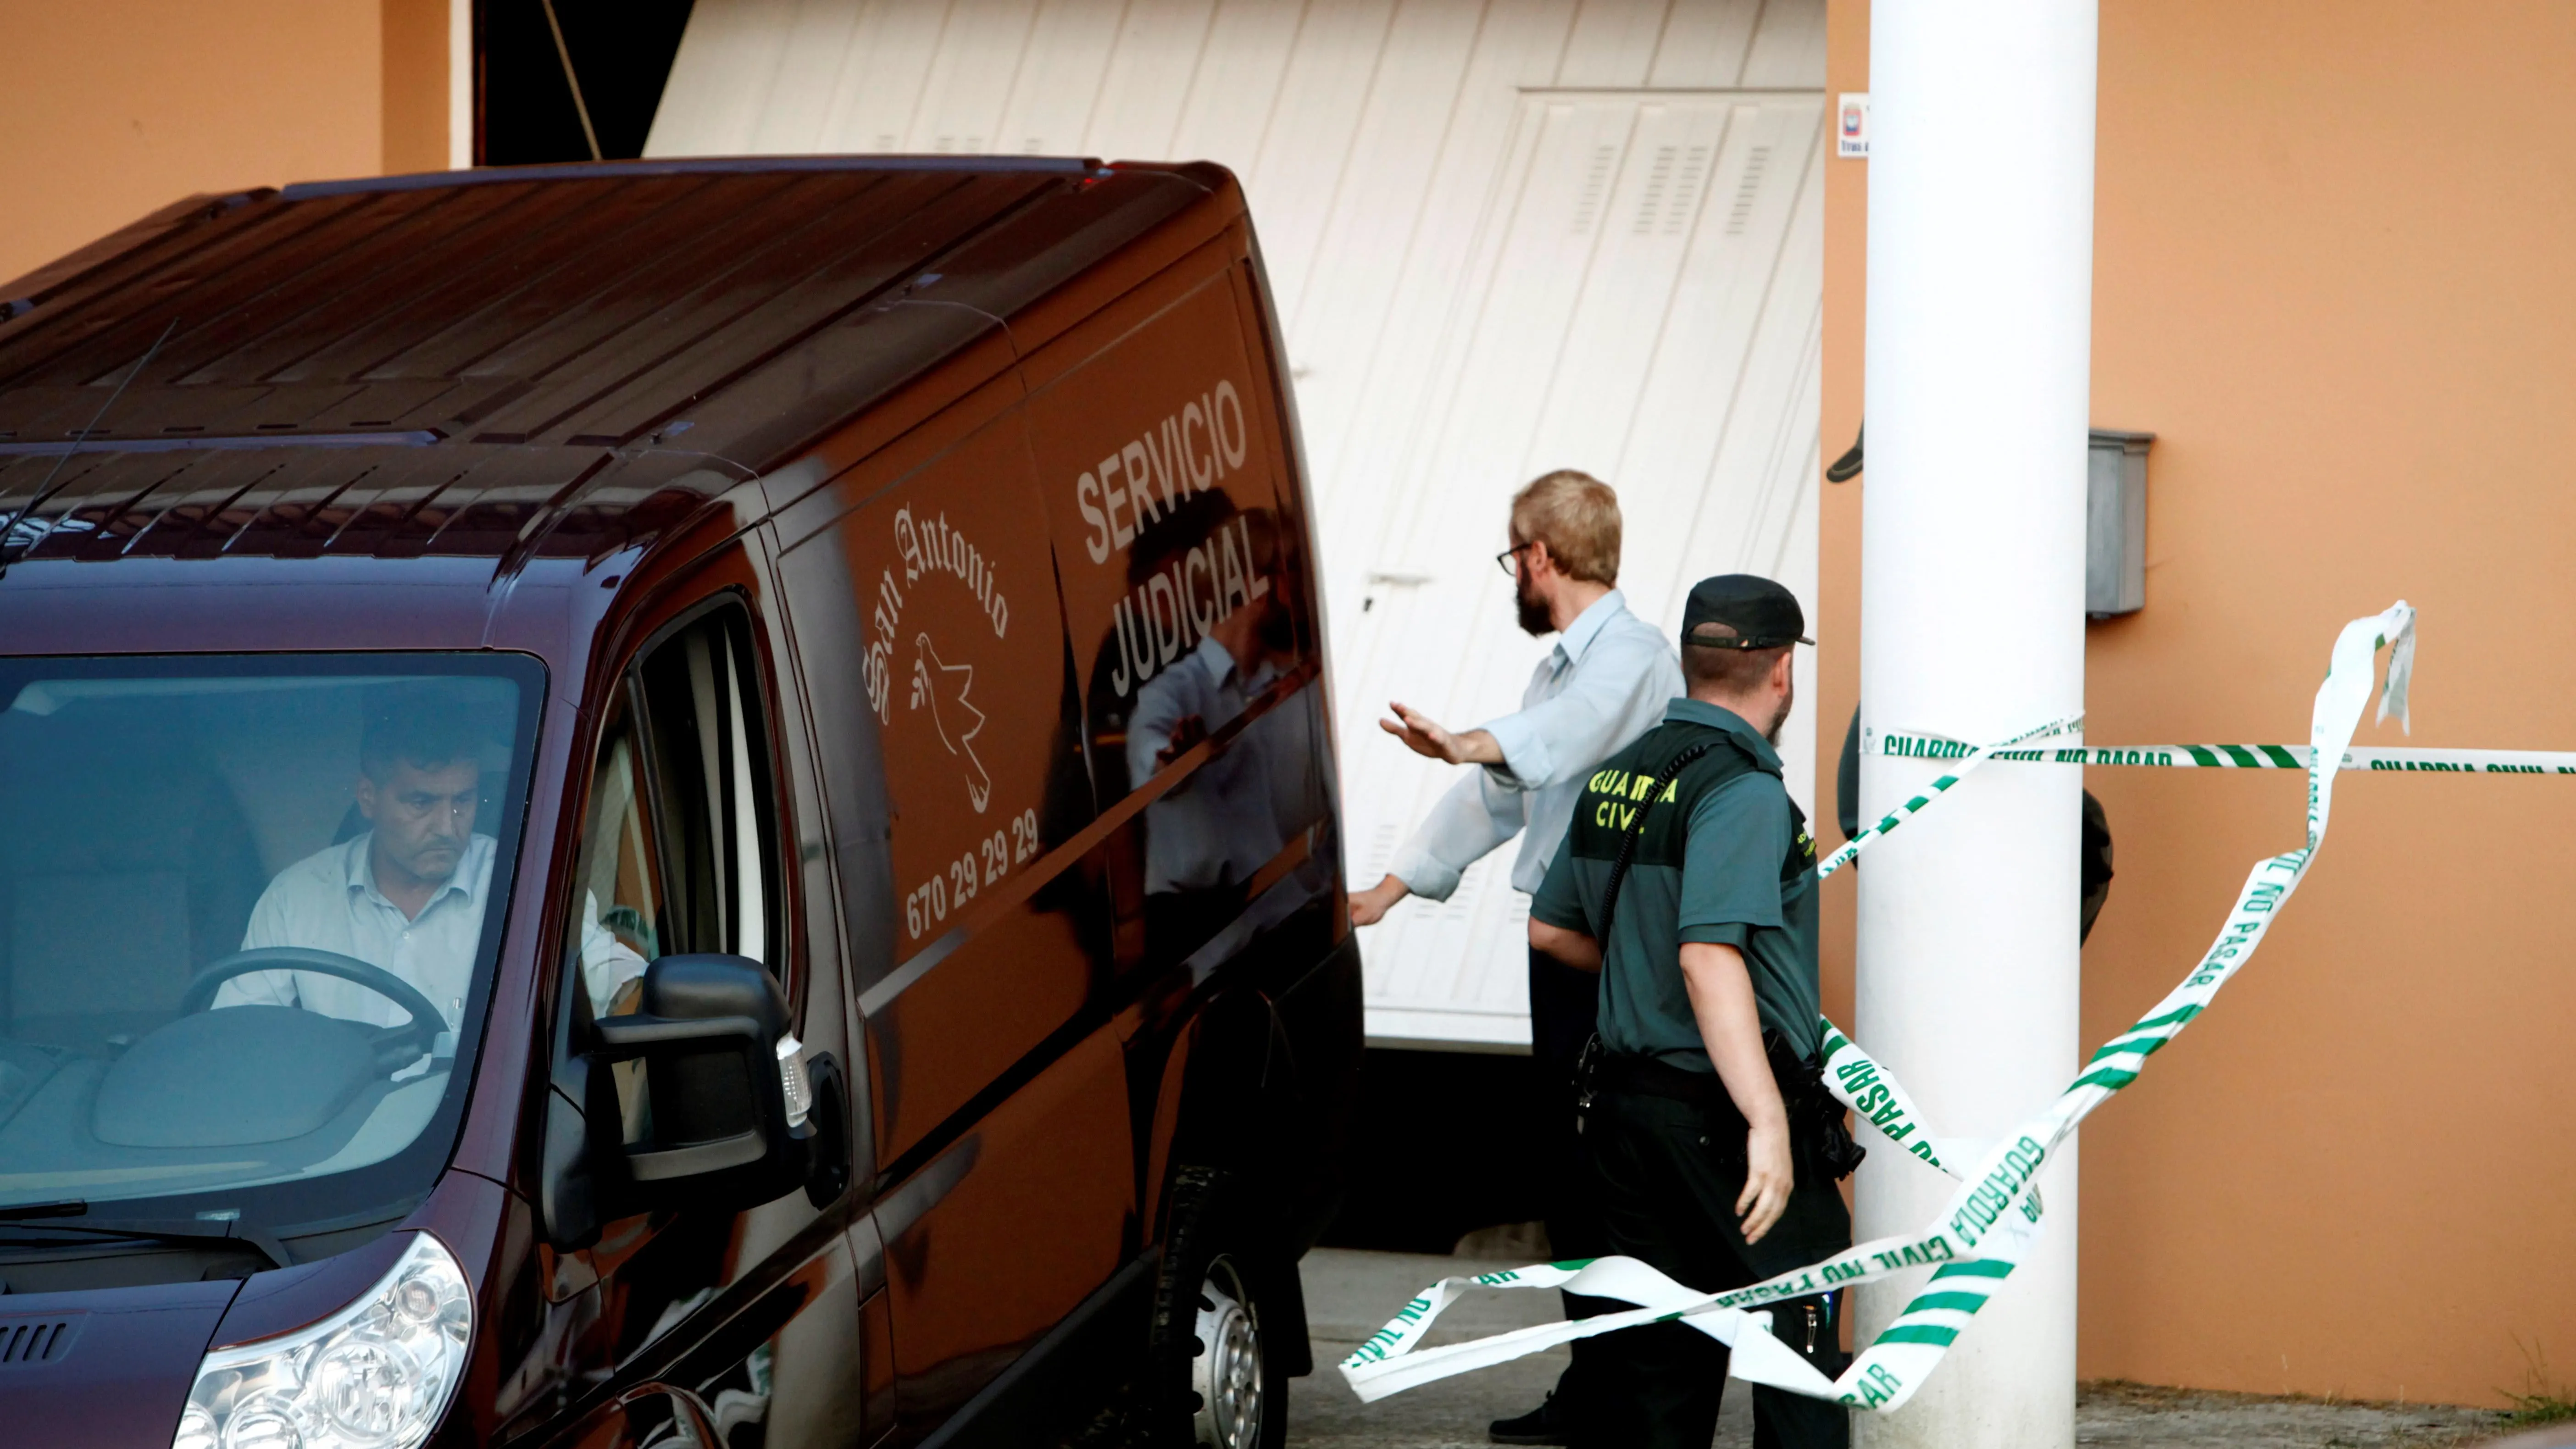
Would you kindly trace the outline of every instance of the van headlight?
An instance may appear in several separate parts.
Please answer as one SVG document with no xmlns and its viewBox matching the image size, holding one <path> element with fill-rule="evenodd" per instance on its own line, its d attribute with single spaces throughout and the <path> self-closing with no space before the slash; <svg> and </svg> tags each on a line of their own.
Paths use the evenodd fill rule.
<svg viewBox="0 0 2576 1449">
<path fill-rule="evenodd" d="M 369 1293 L 328 1319 L 283 1336 L 205 1354 L 180 1421 L 173 1449 L 416 1449 L 436 1427 L 464 1371 L 472 1323 L 471 1297 L 464 1274 L 450 1252 L 428 1232 L 414 1232 L 412 1245 Z"/>
</svg>

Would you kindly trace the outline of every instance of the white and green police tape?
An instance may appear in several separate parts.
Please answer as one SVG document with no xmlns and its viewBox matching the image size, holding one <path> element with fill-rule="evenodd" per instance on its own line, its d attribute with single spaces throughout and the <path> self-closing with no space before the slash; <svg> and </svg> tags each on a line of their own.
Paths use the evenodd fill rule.
<svg viewBox="0 0 2576 1449">
<path fill-rule="evenodd" d="M 2121 749 L 2035 747 L 2033 741 L 2075 732 L 2080 715 L 1981 748 L 1924 734 L 1889 734 L 1874 747 L 1884 753 L 1955 760 L 1956 766 L 1818 866 L 1820 879 L 1923 809 L 1987 760 L 2208 768 L 2305 768 L 2309 776 L 2306 844 L 2255 864 L 2217 940 L 2185 979 L 2141 1019 L 2094 1053 L 2077 1077 L 2047 1108 L 1990 1145 L 1937 1139 L 1894 1078 L 1828 1021 L 1818 1022 L 1825 1083 L 1859 1117 L 1905 1151 L 1962 1182 L 1938 1218 L 1916 1231 L 1862 1243 L 1832 1258 L 1743 1288 L 1710 1294 L 1688 1288 L 1633 1258 L 1610 1257 L 1447 1279 L 1426 1289 L 1339 1366 L 1364 1402 L 1570 1340 L 1675 1318 L 1732 1346 L 1732 1376 L 1860 1408 L 1890 1410 L 1907 1401 L 2035 1242 L 2043 1217 L 2036 1181 L 2044 1163 L 2086 1114 L 2137 1078 L 2147 1059 L 2207 1007 L 2220 988 L 2250 959 L 2272 920 L 2299 884 L 2326 834 L 2335 769 L 2314 767 L 2319 760 L 2347 769 L 2576 774 L 2576 755 L 2456 750 L 2352 750 L 2349 743 L 2371 694 L 2377 650 L 2393 644 L 2378 714 L 2404 721 L 2413 650 L 2413 610 L 2402 602 L 2342 629 L 2315 702 L 2308 746 L 2173 746 Z M 1842 1377 L 1830 1380 L 1771 1335 L 1764 1305 L 1867 1282 L 1932 1265 L 1931 1282 L 1857 1356 Z M 1432 1347 L 1423 1342 L 1444 1307 L 1476 1288 L 1554 1288 L 1638 1305 L 1634 1309 Z"/>
<path fill-rule="evenodd" d="M 2210 744 L 2143 746 L 2000 749 L 1985 752 L 1985 758 L 2002 761 L 2138 767 L 2308 770 L 2313 751 L 2307 746 Z M 2338 767 L 2345 771 L 2576 775 L 2576 752 L 2440 749 L 2346 749 Z M 1955 743 L 1939 736 L 1890 734 L 1882 736 L 1880 754 L 1920 756 Z"/>
</svg>

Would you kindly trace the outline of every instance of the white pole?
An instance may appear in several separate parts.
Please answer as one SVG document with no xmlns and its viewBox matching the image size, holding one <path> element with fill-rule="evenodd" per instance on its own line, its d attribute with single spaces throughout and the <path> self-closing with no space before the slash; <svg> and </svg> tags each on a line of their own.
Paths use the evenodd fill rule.
<svg viewBox="0 0 2576 1449">
<path fill-rule="evenodd" d="M 1863 725 L 1991 741 L 2081 708 L 2097 22 L 2095 0 L 1880 0 L 1872 7 L 1862 642 Z M 2078 1066 L 2078 772 L 1989 769 L 1866 856 L 1860 871 L 1856 1037 L 1904 1080 L 1942 1133 L 1989 1140 L 2047 1102 Z M 2044 1174 L 2044 1239 L 1912 1402 L 1894 1415 L 1857 1415 L 1867 1449 L 2065 1449 L 2074 1442 L 2077 1185 L 2072 1140 Z M 1883 1145 L 1859 1173 L 1857 1235 L 1864 1239 L 1929 1222 L 1953 1184 Z M 1863 817 L 1874 819 L 1937 773 L 1931 762 L 1870 756 L 1862 764 Z M 1923 1288 L 1921 1275 L 1862 1292 L 1855 1327 L 1866 1340 Z"/>
</svg>

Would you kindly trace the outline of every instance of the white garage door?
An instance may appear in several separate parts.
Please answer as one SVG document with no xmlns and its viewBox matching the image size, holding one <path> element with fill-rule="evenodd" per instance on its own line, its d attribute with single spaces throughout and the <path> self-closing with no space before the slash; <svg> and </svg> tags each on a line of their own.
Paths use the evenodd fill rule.
<svg viewBox="0 0 2576 1449">
<path fill-rule="evenodd" d="M 698 0 L 651 137 L 650 155 L 840 151 L 1005 152 L 1220 161 L 1244 178 L 1282 312 L 1316 492 L 1340 700 L 1350 875 L 1368 883 L 1450 775 L 1377 734 L 1372 720 L 1391 697 L 1463 726 L 1511 709 L 1544 645 L 1513 628 L 1508 582 L 1494 565 L 1510 491 L 1550 467 L 1582 467 L 1619 487 L 1628 526 L 1622 583 L 1640 614 L 1671 628 L 1696 577 L 1741 569 L 1777 576 L 1815 611 L 1824 23 L 1822 0 L 1556 0 L 868 0 Z M 1508 888 L 1509 850 L 1481 864 L 1448 903 L 1407 902 L 1365 940 L 1372 1040 L 1512 1050 L 1527 1044 L 1522 898 Z M 1782 741 L 1790 788 L 1806 804 L 1817 731 L 1803 708 Z"/>
</svg>

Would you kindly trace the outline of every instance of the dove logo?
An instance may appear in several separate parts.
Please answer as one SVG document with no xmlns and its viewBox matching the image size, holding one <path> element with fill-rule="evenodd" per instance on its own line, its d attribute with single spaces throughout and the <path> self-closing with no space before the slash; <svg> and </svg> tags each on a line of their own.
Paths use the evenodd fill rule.
<svg viewBox="0 0 2576 1449">
<path fill-rule="evenodd" d="M 973 809 L 981 815 L 990 804 L 991 778 L 972 747 L 985 722 L 985 715 L 970 701 L 974 674 L 972 665 L 944 663 L 927 633 L 917 634 L 909 704 L 913 710 L 927 709 L 942 744 L 963 762 L 967 792 Z"/>
<path fill-rule="evenodd" d="M 997 639 L 1006 637 L 1009 614 L 1008 600 L 999 586 L 993 560 L 948 523 L 944 513 L 918 522 L 908 504 L 894 515 L 893 530 L 903 573 L 899 582 L 892 568 L 881 571 L 870 619 L 873 635 L 863 671 L 871 704 L 881 723 L 891 723 L 890 695 L 894 652 L 906 602 L 905 591 L 931 572 L 951 575 L 968 589 Z M 916 658 L 911 699 L 912 707 L 920 708 L 925 698 L 924 668 L 940 668 L 924 634 L 919 647 L 932 658 L 928 666 Z M 944 725 L 941 738 L 955 754 L 980 726 L 982 715 L 975 714 L 962 735 L 952 735 Z M 983 775 L 970 750 L 965 752 L 977 778 Z M 965 684 L 961 679 L 955 694 L 962 701 Z M 989 779 L 972 789 L 988 793 Z M 976 810 L 983 811 L 983 793 L 977 793 Z"/>
</svg>

